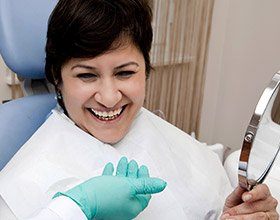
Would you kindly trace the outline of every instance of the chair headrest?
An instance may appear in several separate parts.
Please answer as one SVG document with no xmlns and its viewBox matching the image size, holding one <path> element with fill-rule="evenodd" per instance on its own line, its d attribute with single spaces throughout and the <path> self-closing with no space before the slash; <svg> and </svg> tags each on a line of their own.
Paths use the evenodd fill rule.
<svg viewBox="0 0 280 220">
<path fill-rule="evenodd" d="M 48 18 L 58 1 L 56 0 L 0 0 L 0 52 L 7 66 L 21 77 L 36 79 L 45 78 L 44 68 L 45 62 L 45 47 Z"/>
</svg>

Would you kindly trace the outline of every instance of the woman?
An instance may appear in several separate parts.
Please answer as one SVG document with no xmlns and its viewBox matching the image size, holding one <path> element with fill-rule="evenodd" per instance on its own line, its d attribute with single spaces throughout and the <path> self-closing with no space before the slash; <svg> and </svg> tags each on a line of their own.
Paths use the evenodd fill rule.
<svg viewBox="0 0 280 220">
<path fill-rule="evenodd" d="M 151 69 L 149 55 L 152 40 L 151 11 L 147 0 L 60 0 L 49 20 L 46 50 L 46 74 L 48 79 L 56 88 L 58 102 L 62 108 L 55 109 L 43 125 L 21 149 L 4 169 L 0 178 L 0 194 L 2 198 L 2 206 L 1 211 L 14 218 L 29 218 L 33 216 L 53 216 L 47 219 L 130 219 L 136 217 L 142 219 L 217 219 L 221 212 L 226 195 L 232 190 L 224 170 L 215 154 L 183 132 L 157 117 L 142 107 L 145 96 L 145 81 Z M 222 218 L 243 219 L 252 219 L 264 216 L 271 219 L 277 219 L 276 202 L 265 185 L 260 185 L 248 193 L 238 188 L 226 199 Z M 149 178 L 148 169 L 143 166 L 139 168 L 136 162 L 123 159 L 118 163 L 116 175 L 113 175 L 113 166 L 109 162 L 115 164 L 124 155 L 148 166 L 152 176 L 164 179 L 169 185 L 165 188 L 165 182 L 159 179 Z M 150 201 L 150 194 L 163 191 L 156 195 Z"/>
</svg>

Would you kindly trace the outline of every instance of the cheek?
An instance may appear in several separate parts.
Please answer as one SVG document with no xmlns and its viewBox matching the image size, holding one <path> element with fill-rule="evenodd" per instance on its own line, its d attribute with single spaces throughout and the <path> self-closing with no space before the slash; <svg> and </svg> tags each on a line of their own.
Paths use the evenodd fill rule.
<svg viewBox="0 0 280 220">
<path fill-rule="evenodd" d="M 143 97 L 141 98 L 144 99 L 146 90 L 146 78 L 144 77 L 140 79 L 142 80 L 140 81 L 139 82 L 139 96 Z"/>
<path fill-rule="evenodd" d="M 145 87 L 146 81 L 141 78 L 142 79 L 134 80 L 132 84 L 131 82 L 128 86 L 129 93 L 132 98 L 133 96 L 134 101 L 139 102 L 143 102 L 145 97 Z"/>
<path fill-rule="evenodd" d="M 71 108 L 79 107 L 82 105 L 91 97 L 92 93 L 89 88 L 81 86 L 76 83 L 64 83 L 61 88 L 63 99 L 67 110 L 71 110 Z"/>
</svg>

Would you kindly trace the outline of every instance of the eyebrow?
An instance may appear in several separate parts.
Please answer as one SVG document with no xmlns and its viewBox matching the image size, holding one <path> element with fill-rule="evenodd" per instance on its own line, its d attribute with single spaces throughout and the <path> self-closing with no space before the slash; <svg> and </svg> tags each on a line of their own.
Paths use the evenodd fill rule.
<svg viewBox="0 0 280 220">
<path fill-rule="evenodd" d="M 73 65 L 75 66 L 71 67 L 71 71 L 72 70 L 76 68 L 82 68 L 91 70 L 95 70 L 97 69 L 96 67 L 82 64 L 76 64 L 78 65 Z M 128 62 L 118 66 L 114 68 L 114 70 L 118 70 L 127 66 L 134 65 L 138 67 L 139 67 L 139 64 L 135 62 L 131 61 L 132 62 Z"/>
<path fill-rule="evenodd" d="M 114 70 L 117 70 L 127 66 L 134 65 L 138 67 L 139 67 L 138 63 L 131 61 L 132 62 L 125 63 L 121 65 L 114 68 Z"/>
</svg>

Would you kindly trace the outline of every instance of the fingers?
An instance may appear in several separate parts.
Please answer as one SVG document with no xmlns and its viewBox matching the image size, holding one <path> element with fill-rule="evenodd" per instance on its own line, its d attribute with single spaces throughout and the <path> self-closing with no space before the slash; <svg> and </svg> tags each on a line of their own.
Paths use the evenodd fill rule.
<svg viewBox="0 0 280 220">
<path fill-rule="evenodd" d="M 122 157 L 119 162 L 117 166 L 116 175 L 117 176 L 129 177 L 134 178 L 144 178 L 149 177 L 149 172 L 147 167 L 143 165 L 139 168 L 137 163 L 135 160 L 131 160 L 128 164 L 128 161 L 126 157 Z"/>
<path fill-rule="evenodd" d="M 266 217 L 262 219 L 277 219 L 279 214 L 275 211 L 278 203 L 276 199 L 271 196 L 269 189 L 265 184 L 260 184 L 253 188 L 251 191 L 242 193 L 242 189 L 241 191 L 237 188 L 227 199 L 224 211 L 224 214 L 221 219 L 261 219 L 264 217 Z M 242 198 L 241 202 L 237 203 L 237 197 Z"/>
<path fill-rule="evenodd" d="M 116 176 L 123 176 L 125 177 L 127 175 L 128 161 L 126 157 L 122 157 L 119 162 L 117 166 Z"/>
<path fill-rule="evenodd" d="M 137 178 L 138 169 L 138 165 L 136 161 L 135 160 L 131 160 L 128 165 L 127 173 L 127 177 L 136 178 Z"/>
<path fill-rule="evenodd" d="M 257 212 L 252 214 L 248 214 L 237 216 L 235 216 L 225 215 L 221 217 L 221 220 L 253 220 L 278 220 L 279 218 L 279 216 L 277 212 L 276 211 L 272 211 L 270 212 Z"/>
<path fill-rule="evenodd" d="M 102 175 L 113 175 L 114 169 L 114 167 L 112 163 L 107 163 L 104 168 Z"/>
<path fill-rule="evenodd" d="M 263 200 L 271 196 L 270 190 L 266 184 L 258 184 L 260 185 L 256 185 L 251 191 L 243 193 L 242 198 L 243 201 L 246 202 L 250 202 L 259 200 Z"/>
<path fill-rule="evenodd" d="M 142 207 L 142 210 L 144 210 L 147 206 L 151 198 L 151 194 L 145 194 L 140 195 L 136 195 L 136 198 L 140 203 Z"/>
<path fill-rule="evenodd" d="M 116 172 L 116 176 L 132 178 L 132 180 L 130 181 L 133 185 L 135 190 L 135 194 L 152 194 L 160 192 L 164 190 L 166 186 L 166 182 L 158 178 L 150 178 L 148 168 L 144 165 L 142 165 L 139 169 L 137 163 L 135 160 L 131 160 L 128 164 L 128 161 L 126 157 L 122 157 L 118 163 Z M 114 170 L 113 164 L 109 163 L 105 166 L 103 173 L 103 175 L 112 175 Z M 151 196 L 147 196 L 148 197 L 143 199 L 149 200 Z"/>
<path fill-rule="evenodd" d="M 245 191 L 245 189 L 244 189 L 239 186 L 238 186 L 227 198 L 225 202 L 224 209 L 225 212 L 228 209 L 238 205 L 243 202 L 242 199 L 242 195 Z"/>
<path fill-rule="evenodd" d="M 123 177 L 128 177 L 128 181 L 132 184 L 134 191 L 135 195 L 141 195 L 141 200 L 148 202 L 151 198 L 150 194 L 158 193 L 164 190 L 167 184 L 166 182 L 161 179 L 157 178 L 150 178 L 148 168 L 144 165 L 142 165 L 139 169 L 137 163 L 135 160 L 131 160 L 128 164 L 128 161 L 126 157 L 122 157 L 118 163 L 116 172 L 116 176 Z M 114 169 L 114 168 L 112 163 L 107 163 L 103 171 L 103 175 L 113 175 Z"/>
<path fill-rule="evenodd" d="M 139 168 L 138 173 L 138 178 L 145 178 L 149 177 L 149 173 L 148 168 L 144 165 L 143 165 Z"/>
<path fill-rule="evenodd" d="M 277 211 L 273 211 L 269 212 L 266 212 L 267 219 L 272 220 L 278 220 L 279 219 L 279 215 Z"/>
<path fill-rule="evenodd" d="M 158 193 L 164 190 L 167 184 L 166 182 L 161 179 L 157 178 L 139 178 L 137 179 L 133 182 L 135 189 L 135 193 L 138 194 L 151 194 Z"/>
<path fill-rule="evenodd" d="M 231 215 L 239 215 L 250 214 L 260 212 L 267 212 L 273 210 L 275 210 L 277 205 L 277 200 L 270 196 L 264 200 L 260 200 L 252 202 L 247 202 L 241 203 L 241 204 L 227 210 L 226 213 L 230 214 Z"/>
</svg>

